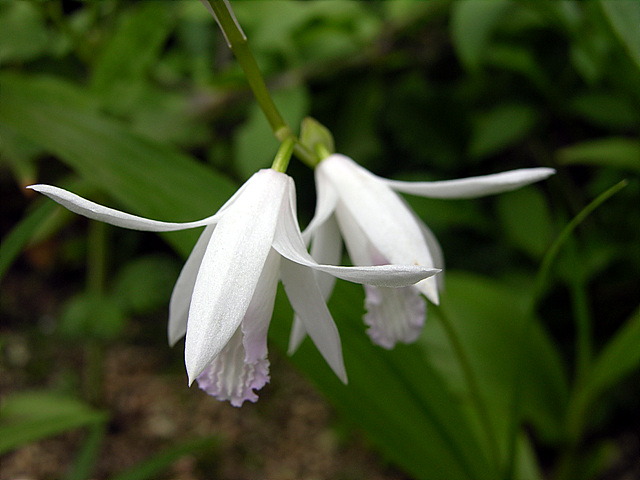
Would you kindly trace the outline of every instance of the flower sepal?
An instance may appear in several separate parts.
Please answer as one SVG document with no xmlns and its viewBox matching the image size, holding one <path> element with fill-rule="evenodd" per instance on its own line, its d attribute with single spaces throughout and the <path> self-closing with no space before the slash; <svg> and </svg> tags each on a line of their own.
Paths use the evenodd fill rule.
<svg viewBox="0 0 640 480">
<path fill-rule="evenodd" d="M 330 131 L 323 125 L 316 120 L 310 117 L 305 117 L 301 124 L 300 142 L 309 150 L 319 155 L 320 161 L 332 154 L 335 153 L 335 146 L 333 137 Z"/>
</svg>

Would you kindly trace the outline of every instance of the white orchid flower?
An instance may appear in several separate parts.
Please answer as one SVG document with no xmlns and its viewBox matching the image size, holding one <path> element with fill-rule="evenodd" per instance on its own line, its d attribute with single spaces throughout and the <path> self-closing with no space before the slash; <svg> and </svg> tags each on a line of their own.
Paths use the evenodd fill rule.
<svg viewBox="0 0 640 480">
<path fill-rule="evenodd" d="M 406 264 L 442 269 L 444 265 L 442 251 L 433 233 L 396 192 L 402 192 L 430 198 L 471 198 L 508 191 L 546 178 L 554 173 L 554 169 L 544 168 L 521 169 L 497 174 L 447 181 L 423 182 L 409 182 L 389 180 L 376 176 L 346 156 L 334 154 L 320 162 L 315 171 L 317 194 L 317 210 L 304 235 L 306 240 L 311 242 L 311 254 L 321 263 L 338 263 L 342 253 L 341 233 L 352 261 L 356 265 Z M 410 343 L 416 340 L 426 320 L 426 303 L 421 294 L 435 304 L 439 302 L 438 293 L 441 279 L 439 275 L 405 288 L 388 288 L 377 286 L 365 286 L 365 323 L 369 326 L 368 333 L 373 342 L 385 348 L 391 348 L 398 342 Z M 306 333 L 304 323 L 295 318 L 289 347 L 290 353 L 296 349 Z M 317 274 L 325 299 L 330 296 L 334 281 L 323 274 Z"/>
<path fill-rule="evenodd" d="M 215 215 L 198 221 L 183 223 L 168 223 L 139 217 L 96 204 L 57 187 L 46 185 L 35 185 L 28 187 L 48 196 L 73 212 L 117 226 L 139 230 L 165 232 L 201 227 L 205 228 L 182 270 L 171 295 L 168 330 L 171 346 L 186 334 L 185 362 L 190 384 L 196 379 L 203 390 L 221 400 L 230 400 L 232 405 L 239 406 L 246 400 L 257 401 L 255 391 L 269 381 L 269 363 L 267 357 L 267 331 L 272 315 L 278 279 L 282 279 L 287 294 L 295 312 L 326 361 L 343 382 L 347 381 L 339 336 L 313 272 L 317 271 L 350 281 L 370 284 L 385 288 L 410 285 L 437 273 L 437 269 L 417 265 L 346 267 L 319 264 L 308 254 L 296 218 L 294 181 L 285 174 L 268 168 L 254 174 Z"/>
</svg>

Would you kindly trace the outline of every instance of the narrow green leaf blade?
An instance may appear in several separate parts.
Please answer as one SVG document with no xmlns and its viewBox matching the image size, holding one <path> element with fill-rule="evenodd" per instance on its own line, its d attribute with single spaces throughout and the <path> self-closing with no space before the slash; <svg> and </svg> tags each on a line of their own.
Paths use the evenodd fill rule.
<svg viewBox="0 0 640 480">
<path fill-rule="evenodd" d="M 163 45 L 169 35 L 172 24 L 173 2 L 142 2 L 133 7 L 128 15 L 122 15 L 122 21 L 96 60 L 92 73 L 90 88 L 104 100 L 106 106 L 111 109 L 115 107 L 126 110 L 134 104 L 142 83 L 145 74 L 155 63 Z"/>
<path fill-rule="evenodd" d="M 600 5 L 604 12 L 606 18 L 610 23 L 619 39 L 636 65 L 640 68 L 640 3 L 634 0 L 618 0 L 614 1 L 606 0 L 601 0 Z"/>
<path fill-rule="evenodd" d="M 97 113 L 76 108 L 75 104 L 60 104 L 57 100 L 58 84 L 64 82 L 48 77 L 28 78 L 17 75 L 1 75 L 0 86 L 3 93 L 3 107 L 0 111 L 0 120 L 25 137 L 55 154 L 89 182 L 102 188 L 120 202 L 132 213 L 170 221 L 187 221 L 205 217 L 214 213 L 234 192 L 235 186 L 232 182 L 189 157 L 168 147 L 151 142 L 130 132 L 122 123 Z M 196 239 L 194 232 L 175 232 L 165 237 L 185 255 Z M 90 95 L 78 89 L 77 94 L 90 100 Z"/>
<path fill-rule="evenodd" d="M 492 470 L 484 453 L 484 449 L 470 424 L 470 419 L 462 407 L 463 399 L 450 393 L 448 383 L 430 363 L 418 345 L 400 346 L 388 351 L 373 345 L 365 333 L 362 318 L 362 287 L 340 281 L 330 301 L 330 308 L 340 331 L 346 367 L 349 375 L 349 384 L 344 386 L 327 366 L 312 344 L 307 340 L 292 358 L 293 362 L 306 372 L 327 396 L 345 420 L 363 429 L 367 437 L 384 456 L 416 479 L 440 478 L 444 475 L 449 479 L 468 479 L 497 478 L 498 473 Z M 287 346 L 290 321 L 292 313 L 284 298 L 279 296 L 269 336 L 283 351 Z"/>
<path fill-rule="evenodd" d="M 464 66 L 472 71 L 477 70 L 482 63 L 492 31 L 507 9 L 511 7 L 511 2 L 503 0 L 495 0 L 488 2 L 472 0 L 460 0 L 452 4 L 451 21 L 451 36 L 458 55 Z"/>
<path fill-rule="evenodd" d="M 51 392 L 29 392 L 9 395 L 4 398 L 0 410 L 0 454 L 5 453 L 26 444 L 73 429 L 93 424 L 104 423 L 108 418 L 106 413 L 93 408 L 76 399 L 62 396 Z"/>
<path fill-rule="evenodd" d="M 506 445 L 508 430 L 508 404 L 513 383 L 514 371 L 508 366 L 514 366 L 520 354 L 520 345 L 512 340 L 519 337 L 523 322 L 532 321 L 531 333 L 528 338 L 528 364 L 522 369 L 523 409 L 526 418 L 540 434 L 549 439 L 557 439 L 560 434 L 564 414 L 568 400 L 568 382 L 559 353 L 538 321 L 528 319 L 529 290 L 468 273 L 448 271 L 445 280 L 445 290 L 442 296 L 440 311 L 433 312 L 436 319 L 427 323 L 421 342 L 425 352 L 457 392 L 466 392 L 466 385 L 454 353 L 449 346 L 447 338 L 436 317 L 444 313 L 456 330 L 471 362 L 482 392 L 486 399 L 491 416 L 502 446 Z"/>
<path fill-rule="evenodd" d="M 171 447 L 151 457 L 147 460 L 134 466 L 130 469 L 120 473 L 110 480 L 143 480 L 155 478 L 169 467 L 182 456 L 191 454 L 192 455 L 204 451 L 213 449 L 219 442 L 218 437 L 207 437 L 193 440 Z"/>
<path fill-rule="evenodd" d="M 594 140 L 586 141 L 563 148 L 557 152 L 557 157 L 560 162 L 564 164 L 574 164 L 606 166 L 631 170 L 636 172 L 640 172 L 640 141 L 623 137 L 610 137 Z"/>
</svg>

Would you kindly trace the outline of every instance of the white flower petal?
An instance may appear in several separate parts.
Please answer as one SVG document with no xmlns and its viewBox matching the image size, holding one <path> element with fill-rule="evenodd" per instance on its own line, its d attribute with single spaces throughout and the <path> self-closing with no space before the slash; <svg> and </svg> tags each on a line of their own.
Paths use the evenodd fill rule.
<svg viewBox="0 0 640 480">
<path fill-rule="evenodd" d="M 357 265 L 383 265 L 389 263 L 388 259 L 381 254 L 373 245 L 357 222 L 346 208 L 341 203 L 336 211 L 336 218 L 339 229 L 342 233 L 343 239 L 352 262 Z"/>
<path fill-rule="evenodd" d="M 342 241 L 335 216 L 331 215 L 316 231 L 312 241 L 310 251 L 312 258 L 321 264 L 330 265 L 336 265 L 340 264 L 342 256 Z M 324 300 L 328 300 L 335 284 L 336 277 L 317 270 L 316 275 Z"/>
<path fill-rule="evenodd" d="M 255 402 L 258 398 L 254 391 L 263 387 L 269 380 L 269 363 L 267 357 L 267 333 L 272 314 L 277 287 L 280 255 L 271 248 L 266 260 L 252 299 L 240 326 L 222 350 L 197 378 L 200 388 L 220 400 L 229 400 L 233 406 L 239 407 L 245 401 Z"/>
<path fill-rule="evenodd" d="M 347 157 L 340 155 L 332 155 L 321 162 L 317 168 L 322 169 L 337 191 L 340 198 L 336 212 L 345 240 L 349 234 L 344 234 L 344 228 L 353 222 L 357 223 L 370 244 L 392 265 L 414 265 L 434 269 L 434 263 L 421 230 L 413 214 L 400 197 L 379 179 Z M 428 284 L 421 282 L 423 293 L 431 297 L 435 294 L 429 290 Z M 343 221 L 347 211 L 350 217 L 349 221 Z M 405 285 L 378 285 L 382 286 L 407 286 Z M 363 283 L 374 284 L 372 281 Z M 361 264 L 355 260 L 355 264 Z"/>
<path fill-rule="evenodd" d="M 194 247 L 181 271 L 172 293 L 169 306 L 168 338 L 170 346 L 173 346 L 186 334 L 188 313 L 192 295 L 197 276 L 205 251 L 215 227 L 214 225 L 208 225 L 203 231 Z"/>
<path fill-rule="evenodd" d="M 272 317 L 279 278 L 280 255 L 272 248 L 268 255 L 249 306 L 240 327 L 243 333 L 243 343 L 245 351 L 245 363 L 254 363 L 267 356 L 267 338 L 268 328 Z"/>
<path fill-rule="evenodd" d="M 315 230 L 312 236 L 311 251 L 311 256 L 320 263 L 332 265 L 340 263 L 342 255 L 342 241 L 335 218 L 332 214 Z M 295 315 L 289 341 L 288 354 L 291 355 L 298 349 L 306 334 L 304 327 L 299 318 Z M 335 284 L 336 277 L 320 271 L 316 271 L 315 275 L 323 297 L 326 302 L 329 299 Z"/>
<path fill-rule="evenodd" d="M 433 260 L 434 267 L 438 268 L 442 270 L 439 274 L 419 282 L 415 285 L 420 289 L 424 285 L 424 290 L 430 293 L 427 297 L 433 303 L 439 305 L 439 292 L 443 290 L 444 286 L 445 270 L 444 254 L 435 234 L 431 230 L 417 215 L 407 204 L 407 206 L 410 210 L 420 228 L 430 253 Z"/>
<path fill-rule="evenodd" d="M 542 168 L 519 169 L 496 174 L 445 181 L 423 182 L 408 182 L 392 180 L 377 177 L 387 185 L 397 191 L 414 195 L 435 198 L 446 198 L 451 199 L 474 198 L 498 193 L 516 189 L 528 184 L 536 182 L 547 178 L 555 173 L 554 169 L 540 167 Z"/>
<path fill-rule="evenodd" d="M 392 349 L 397 342 L 412 343 L 417 339 L 424 325 L 426 317 L 426 303 L 416 287 L 387 288 L 376 287 L 365 285 L 365 307 L 367 311 L 364 317 L 364 322 L 370 327 L 367 332 L 373 342 L 387 349 Z"/>
<path fill-rule="evenodd" d="M 269 362 L 265 355 L 253 363 L 244 362 L 246 354 L 243 345 L 241 329 L 237 330 L 218 355 L 211 361 L 197 378 L 199 387 L 206 392 L 221 401 L 229 400 L 233 406 L 240 407 L 246 401 L 256 402 L 259 398 L 253 391 L 263 387 L 269 380 Z"/>
<path fill-rule="evenodd" d="M 285 200 L 282 206 L 282 210 L 274 239 L 273 247 L 285 258 L 305 266 L 328 273 L 338 278 L 354 282 L 388 287 L 407 286 L 436 274 L 439 270 L 413 264 L 372 266 L 343 267 L 328 265 L 320 265 L 311 257 L 307 251 L 294 215 L 295 191 L 291 187 L 289 202 Z"/>
<path fill-rule="evenodd" d="M 288 355 L 293 355 L 301 345 L 307 334 L 304 325 L 298 316 L 294 314 L 294 318 L 293 320 L 292 327 L 289 339 L 288 349 L 287 351 Z"/>
<path fill-rule="evenodd" d="M 338 200 L 337 193 L 329 181 L 325 177 L 320 169 L 316 169 L 315 172 L 317 199 L 314 215 L 311 221 L 303 233 L 303 237 L 306 244 L 314 232 L 331 217 L 336 207 Z"/>
<path fill-rule="evenodd" d="M 133 215 L 100 205 L 60 188 L 49 185 L 38 184 L 27 187 L 47 196 L 74 213 L 82 215 L 91 219 L 101 221 L 116 226 L 136 230 L 163 232 L 181 230 L 199 227 L 214 223 L 218 220 L 220 212 L 210 217 L 193 222 L 179 223 L 156 221 Z"/>
<path fill-rule="evenodd" d="M 191 383 L 220 352 L 235 332 L 247 311 L 271 247 L 281 205 L 290 179 L 284 174 L 270 170 L 260 170 L 247 181 L 247 187 L 224 214 L 213 233 L 205 253 L 196 279 L 189 311 L 185 349 L 185 362 Z"/>
<path fill-rule="evenodd" d="M 294 310 L 320 352 L 337 376 L 346 384 L 347 378 L 343 360 L 340 339 L 337 329 L 320 291 L 312 270 L 283 258 L 281 262 L 281 279 L 290 302 Z"/>
</svg>

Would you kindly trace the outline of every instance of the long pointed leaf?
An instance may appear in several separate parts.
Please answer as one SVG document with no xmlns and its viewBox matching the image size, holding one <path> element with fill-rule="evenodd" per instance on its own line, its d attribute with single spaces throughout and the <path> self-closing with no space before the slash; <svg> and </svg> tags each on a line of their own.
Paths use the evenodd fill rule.
<svg viewBox="0 0 640 480">
<path fill-rule="evenodd" d="M 108 192 L 129 210 L 137 214 L 162 220 L 183 221 L 198 219 L 211 215 L 229 198 L 235 189 L 233 183 L 182 153 L 154 143 L 132 133 L 120 122 L 100 114 L 78 108 L 73 103 L 63 104 L 56 99 L 57 85 L 63 81 L 46 77 L 33 79 L 15 75 L 1 75 L 0 80 L 3 106 L 0 110 L 0 123 L 6 122 L 13 130 L 56 155 L 84 178 Z M 196 239 L 194 232 L 177 232 L 167 236 L 170 242 L 185 255 Z M 91 98 L 89 94 L 78 91 L 78 96 Z"/>
<path fill-rule="evenodd" d="M 418 345 L 404 346 L 388 351 L 373 345 L 365 333 L 362 321 L 362 291 L 358 286 L 340 282 L 333 295 L 330 307 L 341 334 L 346 367 L 349 373 L 349 385 L 342 385 L 310 344 L 304 344 L 292 358 L 293 362 L 306 372 L 328 397 L 345 419 L 363 429 L 369 439 L 383 455 L 417 479 L 447 478 L 452 479 L 495 478 L 497 474 L 488 464 L 483 448 L 469 423 L 469 418 L 462 408 L 460 399 L 450 393 L 447 383 L 428 361 Z M 279 296 L 269 337 L 284 351 L 287 347 L 289 321 L 282 320 L 292 318 L 289 308 Z"/>
</svg>

